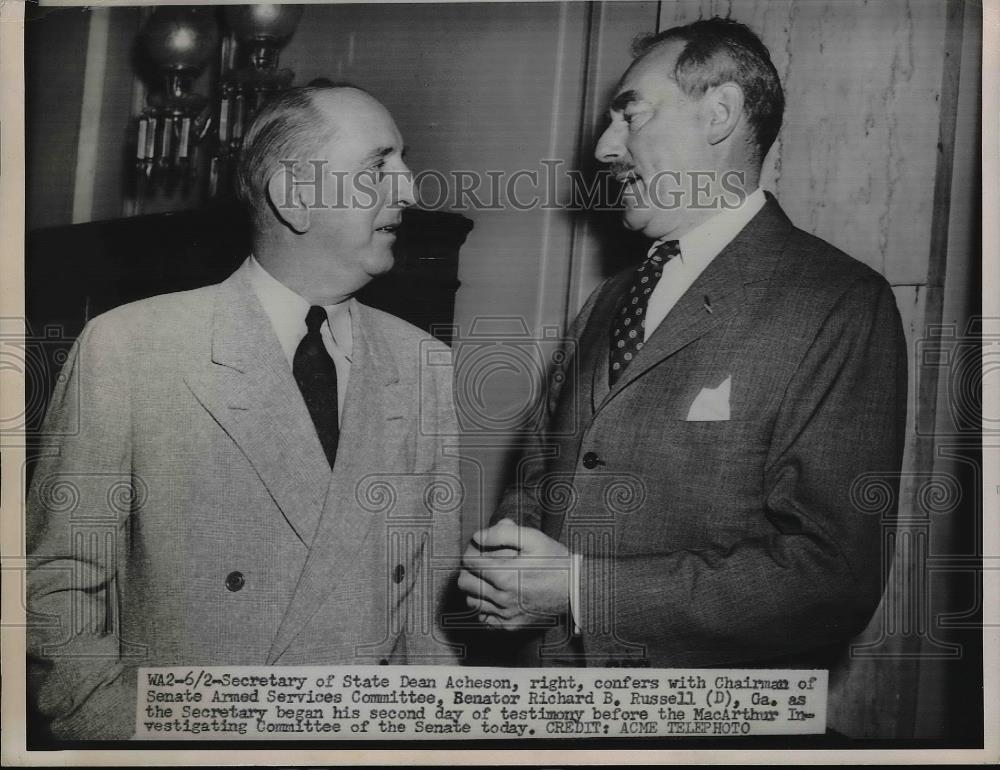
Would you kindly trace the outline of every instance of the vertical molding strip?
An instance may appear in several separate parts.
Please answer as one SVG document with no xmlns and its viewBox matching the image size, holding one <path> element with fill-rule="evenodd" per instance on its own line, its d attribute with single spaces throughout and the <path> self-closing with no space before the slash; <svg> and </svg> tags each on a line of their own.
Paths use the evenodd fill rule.
<svg viewBox="0 0 1000 770">
<path fill-rule="evenodd" d="M 559 137 L 563 127 L 559 118 L 564 89 L 567 31 L 569 7 L 567 2 L 561 2 L 559 10 L 559 24 L 555 58 L 556 64 L 552 102 L 554 106 L 550 130 L 547 155 L 549 159 L 558 157 Z M 543 215 L 540 262 L 540 286 L 535 312 L 536 324 L 542 325 L 546 316 L 550 296 L 565 297 L 566 291 L 550 291 L 548 286 L 550 265 L 553 258 L 551 245 L 554 211 L 550 210 Z M 556 191 L 546 191 L 546 199 L 550 198 Z M 572 263 L 572 250 L 568 256 L 570 266 Z M 565 306 L 559 314 L 560 318 L 565 315 Z"/>
<path fill-rule="evenodd" d="M 933 213 L 927 282 L 929 288 L 943 288 L 946 269 L 952 182 L 959 89 L 959 83 L 962 59 L 965 0 L 948 0 L 944 58 L 941 91 L 939 136 L 935 180 L 933 192 Z M 935 322 L 940 322 L 940 303 L 938 303 L 938 317 Z M 932 313 L 928 304 L 928 317 Z"/>
<path fill-rule="evenodd" d="M 965 0 L 948 0 L 945 37 L 945 45 L 940 102 L 940 121 L 933 195 L 933 216 L 931 224 L 928 263 L 926 308 L 923 333 L 931 325 L 940 324 L 942 320 L 944 279 L 946 271 L 957 112 L 959 81 L 962 53 Z M 914 424 L 918 435 L 926 438 L 918 441 L 914 460 L 916 470 L 929 472 L 933 470 L 935 449 L 934 433 L 938 390 L 938 380 L 934 377 L 921 377 L 915 399 Z M 920 363 L 914 361 L 914 372 Z"/>
<path fill-rule="evenodd" d="M 605 1 L 589 3 L 585 39 L 584 63 L 582 77 L 581 98 L 576 139 L 578 164 L 581 169 L 587 167 L 583 160 L 593 152 L 593 144 L 596 138 L 591 130 L 592 116 L 599 98 L 598 90 L 600 55 L 606 9 Z M 588 248 L 587 242 L 590 226 L 588 219 L 585 215 L 579 215 L 574 218 L 569 269 L 564 300 L 564 328 L 569 328 L 586 296 L 586 291 L 581 295 L 581 284 L 582 260 Z"/>
<path fill-rule="evenodd" d="M 944 300 L 944 282 L 947 260 L 956 128 L 963 41 L 964 11 L 965 0 L 947 0 L 946 21 L 939 107 L 939 126 L 933 196 L 923 329 L 916 329 L 918 337 L 925 336 L 929 326 L 941 324 Z M 920 361 L 916 359 L 916 349 L 911 349 L 911 375 L 917 377 L 913 424 L 916 434 L 912 470 L 918 474 L 934 474 L 937 439 L 935 433 L 939 386 L 938 377 L 920 375 Z M 904 661 L 908 655 L 918 655 L 914 664 L 896 662 L 897 676 L 906 697 L 899 699 L 896 715 L 895 736 L 899 738 L 917 738 L 917 699 L 923 662 L 919 656 L 927 643 L 926 639 L 902 640 L 897 652 Z M 894 573 L 902 569 L 915 573 L 908 576 L 911 591 L 925 575 L 917 574 L 927 569 L 926 560 L 916 563 L 894 566 Z M 904 593 L 895 597 L 899 605 L 908 599 Z M 927 601 L 926 596 L 913 595 L 911 601 Z M 941 377 L 947 376 L 947 369 L 942 367 Z"/>
<path fill-rule="evenodd" d="M 588 2 L 584 34 L 584 46 L 580 90 L 581 98 L 577 118 L 575 141 L 576 167 L 583 167 L 582 160 L 588 152 L 586 145 L 590 140 L 588 125 L 595 98 L 597 53 L 599 49 L 601 28 L 604 10 L 604 2 Z M 575 301 L 574 294 L 578 291 L 579 271 L 577 262 L 581 253 L 582 230 L 586 229 L 587 225 L 584 217 L 574 216 L 571 230 L 568 265 L 564 290 L 560 298 L 562 305 L 562 324 L 564 330 L 568 329 L 576 315 L 579 303 Z"/>
<path fill-rule="evenodd" d="M 110 17 L 110 8 L 94 8 L 90 12 L 86 60 L 84 72 L 84 83 L 80 116 L 80 127 L 77 150 L 73 192 L 72 224 L 90 221 L 93 211 L 95 174 L 97 165 L 98 145 L 107 60 Z"/>
<path fill-rule="evenodd" d="M 944 277 L 946 272 L 955 134 L 964 24 L 964 0 L 948 0 L 945 44 L 940 103 L 940 122 L 933 196 L 933 216 L 931 224 L 928 267 L 926 306 L 923 333 L 931 326 L 942 322 Z M 935 444 L 934 434 L 938 391 L 938 378 L 921 376 L 915 398 L 914 423 L 918 437 L 914 461 L 917 472 L 931 472 L 934 466 Z M 920 362 L 914 361 L 915 373 Z"/>
<path fill-rule="evenodd" d="M 130 118 L 133 120 L 142 114 L 146 106 L 147 94 L 147 89 L 144 81 L 137 71 L 133 71 L 130 98 Z M 141 213 L 141 202 L 137 199 L 137 194 L 126 185 L 123 187 L 121 217 L 132 217 Z M 146 22 L 153 12 L 153 7 L 146 7 L 141 9 L 134 31 L 136 38 L 140 35 Z M 125 173 L 131 173 L 127 168 Z"/>
</svg>

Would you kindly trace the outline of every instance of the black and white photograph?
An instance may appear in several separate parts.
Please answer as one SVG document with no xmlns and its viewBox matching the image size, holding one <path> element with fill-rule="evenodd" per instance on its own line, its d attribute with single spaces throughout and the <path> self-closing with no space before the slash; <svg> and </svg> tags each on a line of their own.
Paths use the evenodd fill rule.
<svg viewBox="0 0 1000 770">
<path fill-rule="evenodd" d="M 16 3 L 2 9 L 4 278 L 0 310 L 5 764 L 220 763 L 368 762 L 387 749 L 400 762 L 539 762 L 652 761 L 846 762 L 872 749 L 886 762 L 996 761 L 1000 317 L 996 301 L 997 83 L 997 6 L 977 0 L 563 0 L 559 2 Z"/>
</svg>

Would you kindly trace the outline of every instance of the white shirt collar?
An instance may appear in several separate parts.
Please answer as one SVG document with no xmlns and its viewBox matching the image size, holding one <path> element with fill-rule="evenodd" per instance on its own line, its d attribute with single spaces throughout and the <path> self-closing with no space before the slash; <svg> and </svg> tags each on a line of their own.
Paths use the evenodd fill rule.
<svg viewBox="0 0 1000 770">
<path fill-rule="evenodd" d="M 291 365 L 298 346 L 307 331 L 305 321 L 310 305 L 308 301 L 276 279 L 251 255 L 248 260 L 247 277 L 271 322 L 286 357 Z M 350 361 L 353 344 L 351 321 L 353 298 L 340 303 L 324 306 L 327 313 L 328 323 L 333 345 Z"/>
<path fill-rule="evenodd" d="M 766 198 L 762 188 L 758 188 L 749 195 L 737 209 L 724 209 L 680 238 L 681 261 L 685 262 L 692 260 L 696 262 L 707 262 L 717 256 L 756 215 L 766 203 Z M 655 249 L 670 238 L 666 237 L 657 240 L 651 247 L 647 255 L 652 254 Z"/>
</svg>

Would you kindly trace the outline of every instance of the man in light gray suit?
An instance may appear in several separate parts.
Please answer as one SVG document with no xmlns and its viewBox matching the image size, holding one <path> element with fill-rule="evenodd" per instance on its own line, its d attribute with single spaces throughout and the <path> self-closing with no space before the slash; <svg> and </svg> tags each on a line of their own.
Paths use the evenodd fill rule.
<svg viewBox="0 0 1000 770">
<path fill-rule="evenodd" d="M 624 182 L 624 224 L 652 241 L 636 266 L 608 279 L 592 293 L 569 332 L 570 355 L 550 388 L 548 424 L 518 468 L 518 483 L 505 495 L 490 527 L 472 537 L 459 583 L 487 626 L 527 630 L 527 659 L 537 664 L 772 667 L 827 667 L 871 618 L 882 592 L 882 521 L 864 510 L 865 483 L 897 485 L 903 448 L 907 379 L 903 332 L 892 291 L 883 277 L 830 245 L 794 227 L 772 196 L 759 187 L 763 159 L 779 131 L 785 100 L 766 46 L 743 24 L 715 18 L 668 30 L 645 40 L 616 89 L 596 154 Z"/>
<path fill-rule="evenodd" d="M 239 193 L 253 216 L 253 254 L 220 285 L 157 297 L 115 309 L 89 322 L 72 352 L 45 419 L 46 446 L 32 483 L 27 510 L 30 698 L 58 738 L 127 738 L 133 733 L 138 666 L 423 663 L 455 662 L 454 650 L 438 633 L 441 600 L 449 575 L 441 564 L 459 553 L 459 490 L 455 462 L 444 455 L 442 437 L 455 434 L 448 349 L 418 329 L 352 299 L 357 290 L 393 266 L 392 246 L 403 208 L 413 201 L 400 133 L 385 108 L 361 89 L 291 88 L 263 108 L 248 131 L 239 163 Z"/>
</svg>

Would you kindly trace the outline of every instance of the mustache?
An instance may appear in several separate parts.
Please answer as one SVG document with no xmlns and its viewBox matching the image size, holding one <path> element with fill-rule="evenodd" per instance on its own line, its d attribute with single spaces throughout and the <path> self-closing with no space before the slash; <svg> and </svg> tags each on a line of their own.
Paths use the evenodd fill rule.
<svg viewBox="0 0 1000 770">
<path fill-rule="evenodd" d="M 625 163 L 612 163 L 609 169 L 612 176 L 614 176 L 617 181 L 622 182 L 626 180 L 630 176 L 634 174 L 635 167 L 633 165 Z"/>
</svg>

